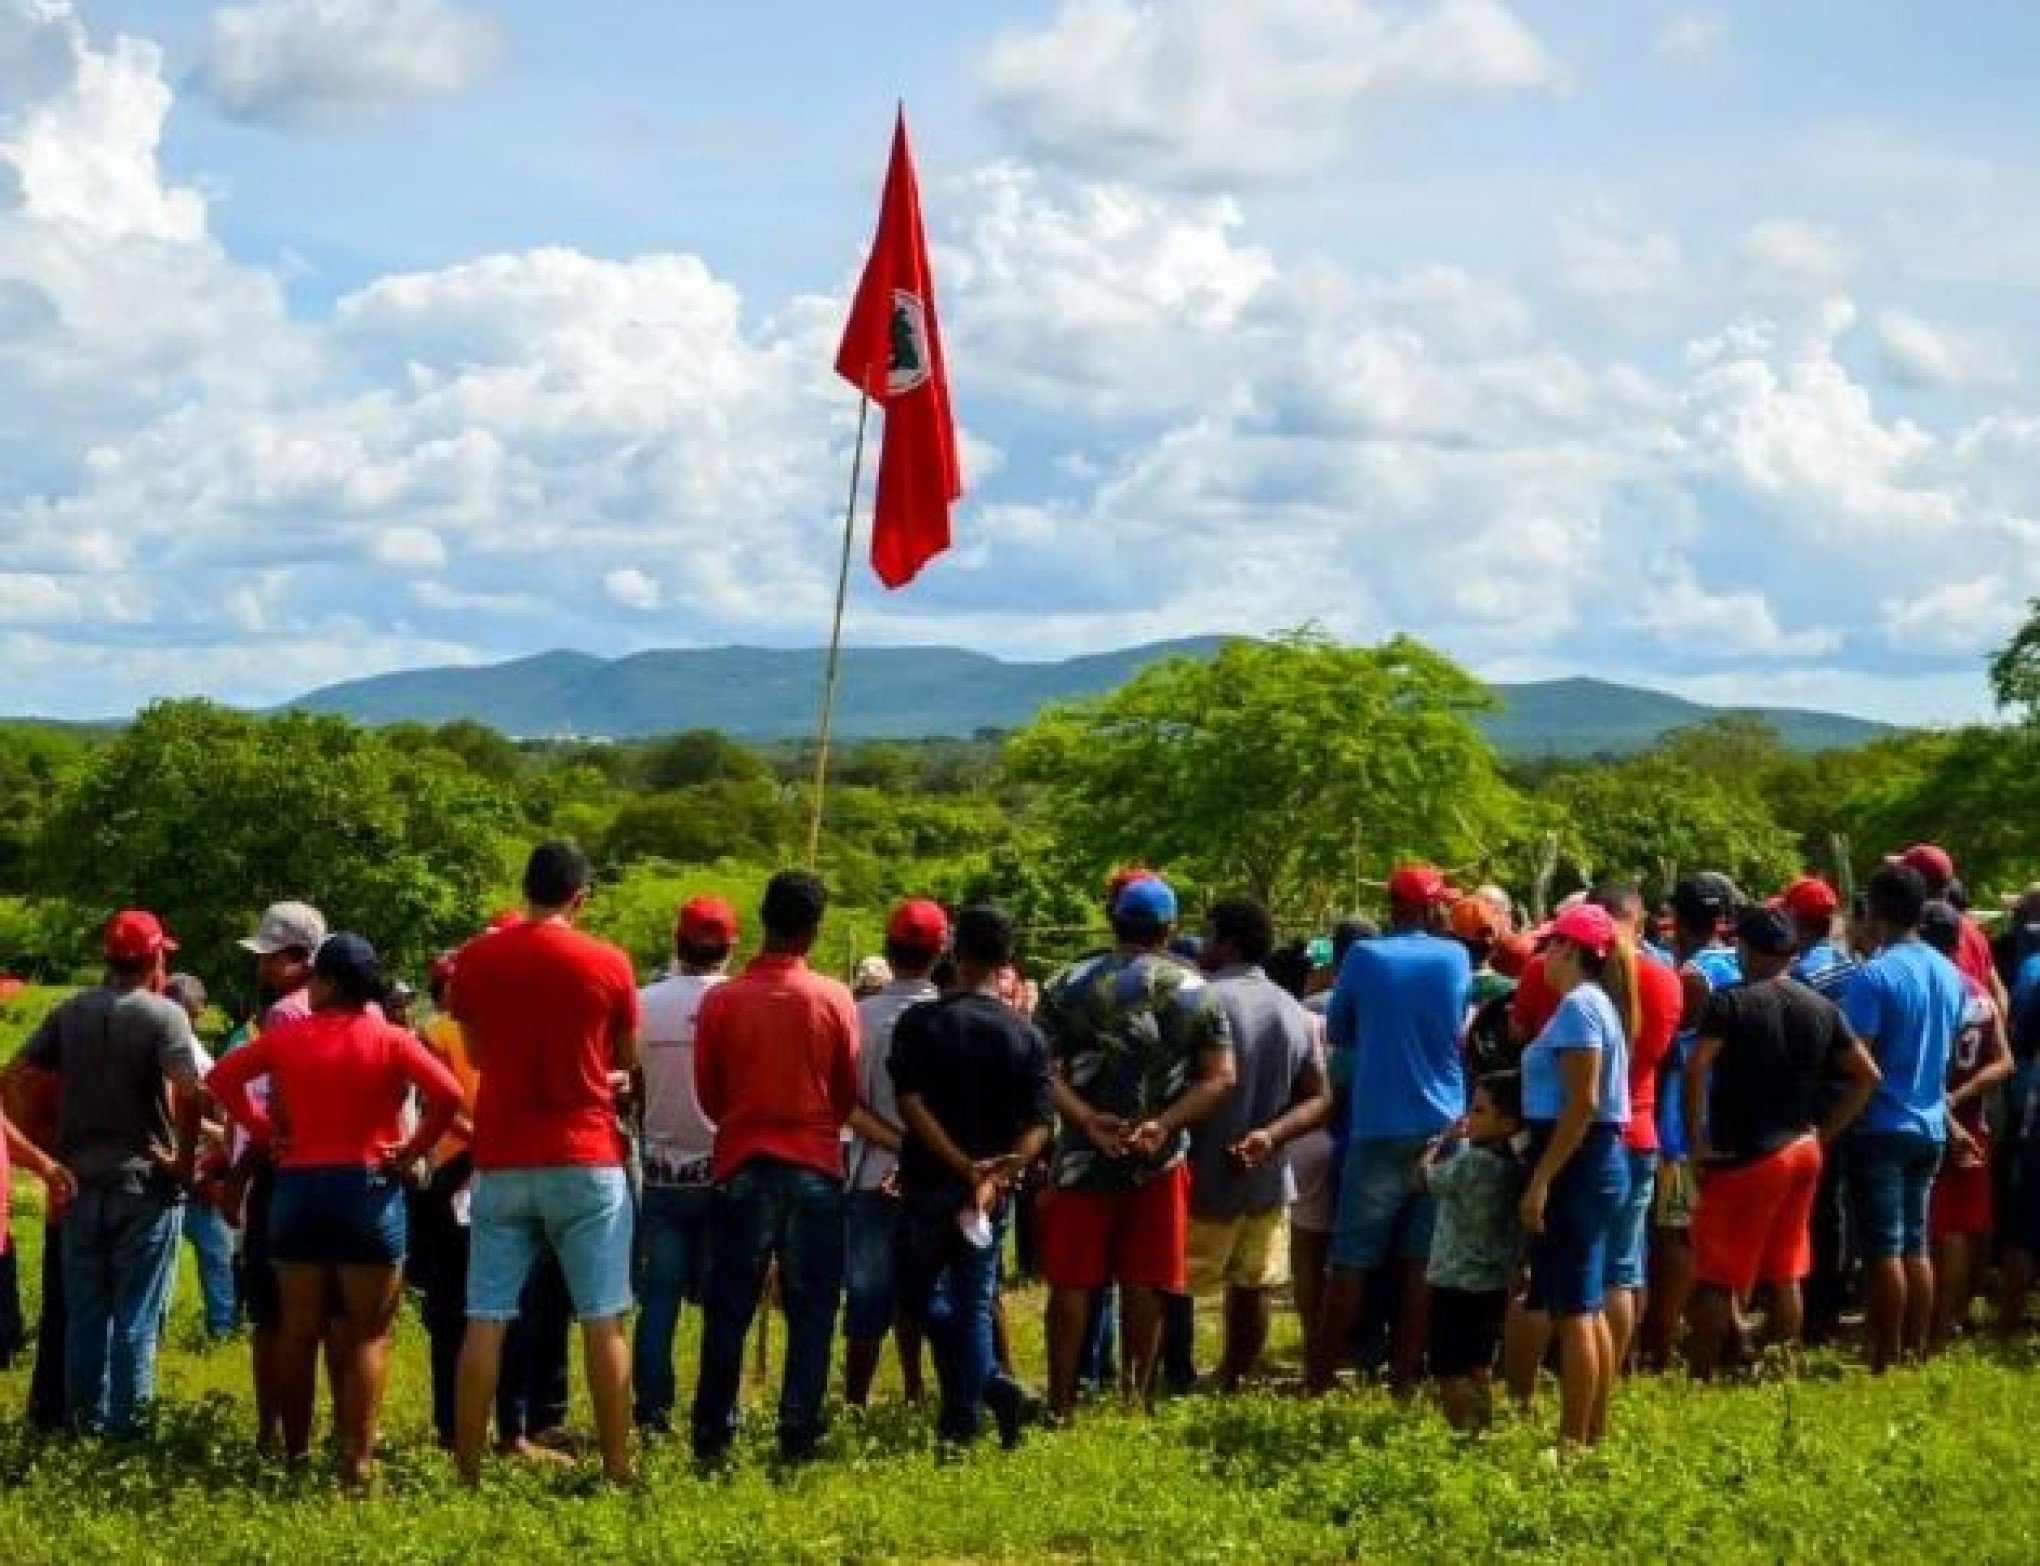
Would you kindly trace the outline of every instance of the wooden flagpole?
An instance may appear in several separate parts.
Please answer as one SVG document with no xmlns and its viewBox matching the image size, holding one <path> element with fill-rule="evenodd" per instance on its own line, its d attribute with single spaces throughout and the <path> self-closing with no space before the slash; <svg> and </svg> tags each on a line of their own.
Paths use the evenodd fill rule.
<svg viewBox="0 0 2040 1566">
<path fill-rule="evenodd" d="M 806 860 L 810 869 L 818 866 L 833 721 L 833 713 L 840 672 L 841 639 L 854 537 L 854 522 L 870 403 L 869 394 L 860 391 L 858 421 L 845 514 L 839 573 L 819 724 L 811 814 Z"/>
</svg>

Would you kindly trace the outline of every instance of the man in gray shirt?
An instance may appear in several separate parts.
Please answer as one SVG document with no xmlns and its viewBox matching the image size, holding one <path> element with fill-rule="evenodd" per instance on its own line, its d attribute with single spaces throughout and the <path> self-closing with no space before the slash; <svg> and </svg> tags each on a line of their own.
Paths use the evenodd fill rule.
<svg viewBox="0 0 2040 1566">
<path fill-rule="evenodd" d="M 1304 1007 L 1267 977 L 1261 966 L 1274 945 L 1269 910 L 1251 897 L 1221 899 L 1209 911 L 1203 956 L 1233 1033 L 1238 1083 L 1210 1117 L 1191 1129 L 1192 1184 L 1187 1269 L 1193 1295 L 1224 1291 L 1224 1348 L 1217 1379 L 1221 1390 L 1232 1391 L 1256 1368 L 1267 1340 L 1271 1292 L 1288 1281 L 1284 1215 L 1293 1192 L 1286 1145 L 1327 1122 L 1331 1094 Z"/>
<path fill-rule="evenodd" d="M 66 1400 L 68 1421 L 80 1431 L 127 1435 L 138 1432 L 153 1396 L 157 1345 L 176 1253 L 201 1098 L 193 1035 L 185 1010 L 162 996 L 166 955 L 176 949 L 154 914 L 132 909 L 115 915 L 105 928 L 106 982 L 67 999 L 50 1013 L 24 1046 L 20 1059 L 59 1077 L 57 1150 L 80 1186 L 63 1219 L 63 1273 L 66 1315 Z"/>
</svg>

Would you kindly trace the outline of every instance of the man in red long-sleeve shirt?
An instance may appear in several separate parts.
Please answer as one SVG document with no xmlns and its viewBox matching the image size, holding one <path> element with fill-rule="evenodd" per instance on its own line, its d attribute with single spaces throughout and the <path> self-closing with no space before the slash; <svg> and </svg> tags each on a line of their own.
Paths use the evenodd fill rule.
<svg viewBox="0 0 2040 1566">
<path fill-rule="evenodd" d="M 765 949 L 742 974 L 703 999 L 695 1036 L 695 1081 L 701 1109 L 716 1128 L 712 1165 L 710 1261 L 704 1288 L 704 1336 L 691 1424 L 695 1454 L 705 1460 L 719 1457 L 733 1440 L 743 1347 L 758 1302 L 767 1256 L 777 1256 L 789 1338 L 779 1413 L 781 1454 L 796 1461 L 811 1455 L 821 1435 L 821 1411 L 844 1265 L 844 1195 L 840 1134 L 858 1101 L 858 1020 L 846 987 L 809 969 L 805 957 L 820 929 L 827 896 L 821 880 L 803 871 L 783 871 L 771 880 L 760 907 Z"/>
</svg>

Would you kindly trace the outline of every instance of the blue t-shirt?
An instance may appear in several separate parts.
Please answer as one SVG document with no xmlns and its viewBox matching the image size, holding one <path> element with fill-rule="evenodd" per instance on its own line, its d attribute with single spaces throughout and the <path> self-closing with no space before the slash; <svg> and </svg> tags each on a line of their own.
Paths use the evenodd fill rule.
<svg viewBox="0 0 2040 1566">
<path fill-rule="evenodd" d="M 1684 1159 L 1689 1152 L 1683 1114 L 1683 1090 L 1680 1079 L 1696 1035 L 1692 1029 L 1681 1029 L 1661 1064 L 1661 1083 L 1656 1110 L 1661 1155 L 1668 1159 Z M 1695 952 L 1686 965 L 1698 972 L 1708 982 L 1709 994 L 1738 986 L 1743 982 L 1739 956 L 1733 948 L 1712 945 Z"/>
<path fill-rule="evenodd" d="M 1848 984 L 1858 966 L 1853 957 L 1830 940 L 1820 940 L 1808 946 L 1794 962 L 1790 970 L 1792 976 L 1836 1004 L 1840 1004 Z"/>
<path fill-rule="evenodd" d="M 1967 991 L 1954 964 L 1914 937 L 1890 945 L 1859 967 L 1846 990 L 1843 1008 L 1852 1031 L 1867 1045 L 1884 1076 L 1857 1128 L 1868 1133 L 1909 1133 L 1940 1141 L 1945 1139 L 1945 1093 L 1949 1058 L 1967 1006 Z"/>
<path fill-rule="evenodd" d="M 1429 1137 L 1465 1112 L 1465 1086 L 1460 1043 L 1470 1004 L 1472 976 L 1467 950 L 1456 941 L 1421 933 L 1402 933 L 1356 943 L 1344 960 L 1328 1012 L 1328 1035 L 1334 1049 L 1351 1050 L 1350 1130 L 1352 1140 Z"/>
<path fill-rule="evenodd" d="M 1621 1020 L 1610 997 L 1595 983 L 1581 983 L 1563 997 L 1550 1022 L 1526 1050 L 1521 1064 L 1524 1113 L 1527 1121 L 1557 1121 L 1566 1098 L 1562 1056 L 1567 1051 L 1589 1049 L 1600 1051 L 1600 1097 L 1594 1123 L 1625 1126 L 1629 1119 L 1628 1048 Z"/>
</svg>

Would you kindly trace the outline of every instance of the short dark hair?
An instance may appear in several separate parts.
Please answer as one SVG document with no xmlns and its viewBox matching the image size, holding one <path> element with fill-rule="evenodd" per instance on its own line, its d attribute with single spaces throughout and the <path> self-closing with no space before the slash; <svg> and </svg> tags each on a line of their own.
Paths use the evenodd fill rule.
<svg viewBox="0 0 2040 1566">
<path fill-rule="evenodd" d="M 1264 965 L 1269 979 L 1299 1001 L 1305 995 L 1313 968 L 1307 942 L 1302 940 L 1293 940 L 1271 952 Z"/>
<path fill-rule="evenodd" d="M 1522 1080 L 1519 1071 L 1501 1070 L 1482 1074 L 1475 1081 L 1476 1089 L 1485 1090 L 1494 1102 L 1497 1110 L 1509 1118 L 1521 1121 L 1522 1117 Z"/>
<path fill-rule="evenodd" d="M 1380 932 L 1374 921 L 1356 916 L 1339 919 L 1333 924 L 1330 934 L 1332 953 L 1332 967 L 1338 968 L 1351 949 L 1362 941 L 1376 938 Z"/>
<path fill-rule="evenodd" d="M 767 885 L 760 907 L 760 919 L 768 935 L 784 938 L 811 938 L 819 931 L 828 902 L 826 886 L 819 876 L 805 870 L 790 869 L 777 872 Z"/>
<path fill-rule="evenodd" d="M 732 950 L 732 943 L 724 940 L 704 941 L 692 941 L 675 937 L 675 955 L 682 964 L 692 967 L 712 967 L 727 960 Z"/>
<path fill-rule="evenodd" d="M 1274 946 L 1274 930 L 1271 916 L 1265 905 L 1253 897 L 1240 895 L 1220 899 L 1212 904 L 1207 915 L 1207 926 L 1213 938 L 1228 943 L 1247 963 L 1260 964 L 1266 961 Z"/>
<path fill-rule="evenodd" d="M 1867 909 L 1871 918 L 1899 931 L 1910 931 L 1918 927 L 1928 896 L 1928 887 L 1922 875 L 1910 866 L 1896 864 L 1882 866 L 1872 874 L 1865 886 Z"/>
<path fill-rule="evenodd" d="M 1627 918 L 1644 911 L 1644 901 L 1641 886 L 1635 879 L 1611 878 L 1598 883 L 1592 890 L 1588 901 L 1617 918 Z"/>
<path fill-rule="evenodd" d="M 988 903 L 979 903 L 963 908 L 956 916 L 953 927 L 952 949 L 956 957 L 989 968 L 1003 967 L 1012 960 L 1015 937 L 1013 920 L 1001 908 Z"/>
<path fill-rule="evenodd" d="M 903 941 L 888 935 L 883 942 L 883 954 L 888 964 L 897 972 L 902 969 L 916 970 L 931 969 L 942 954 L 943 947 L 939 945 L 927 946 Z"/>
<path fill-rule="evenodd" d="M 1129 917 L 1114 915 L 1109 921 L 1116 940 L 1128 945 L 1140 947 L 1157 947 L 1163 944 L 1170 932 L 1169 924 L 1144 916 Z"/>
<path fill-rule="evenodd" d="M 591 879 L 591 867 L 587 856 L 574 844 L 564 841 L 548 841 L 532 849 L 523 876 L 522 889 L 525 900 L 535 908 L 562 908 L 587 887 Z"/>
</svg>

